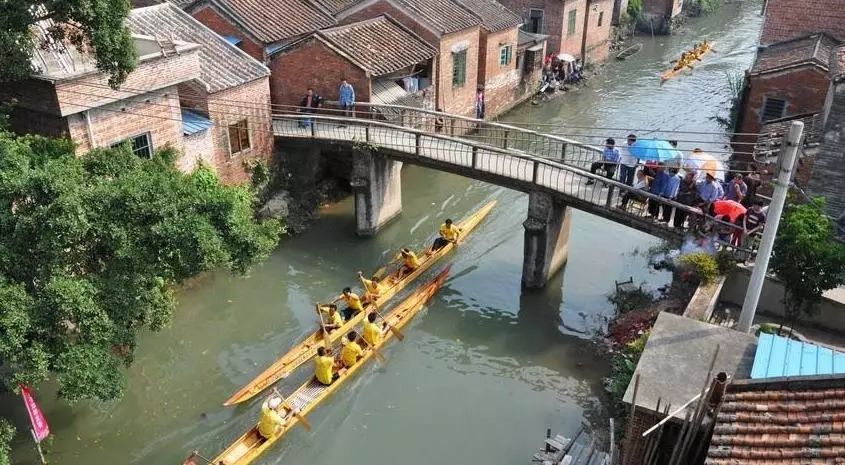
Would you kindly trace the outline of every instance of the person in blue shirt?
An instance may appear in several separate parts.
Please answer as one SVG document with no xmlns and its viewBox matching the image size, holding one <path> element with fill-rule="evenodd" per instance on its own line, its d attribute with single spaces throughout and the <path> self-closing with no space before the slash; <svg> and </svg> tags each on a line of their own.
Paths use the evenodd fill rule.
<svg viewBox="0 0 845 465">
<path fill-rule="evenodd" d="M 724 192 L 720 183 L 716 181 L 714 175 L 707 171 L 704 181 L 699 182 L 698 187 L 698 193 L 702 204 L 702 208 L 705 212 L 712 203 L 723 198 L 724 196 Z"/>
<path fill-rule="evenodd" d="M 675 200 L 679 190 L 682 178 L 677 169 L 673 168 L 669 170 L 670 177 L 663 191 L 660 195 L 665 198 Z M 659 222 L 668 223 L 671 219 L 675 208 L 670 205 L 663 204 L 662 207 L 662 214 Z"/>
<path fill-rule="evenodd" d="M 594 175 L 599 168 L 605 171 L 605 176 L 611 180 L 614 176 L 620 160 L 620 152 L 615 146 L 615 140 L 609 137 L 606 141 L 605 147 L 602 153 L 602 161 L 592 162 L 590 170 Z M 595 184 L 595 180 L 591 180 L 587 181 L 587 185 Z"/>
<path fill-rule="evenodd" d="M 670 188 L 671 175 L 666 171 L 662 162 L 654 167 L 654 177 L 650 187 L 649 192 L 655 195 L 664 196 Z M 649 215 L 653 218 L 657 220 L 660 209 L 661 203 L 653 199 L 649 199 L 648 206 Z"/>
<path fill-rule="evenodd" d="M 355 91 L 353 87 L 346 79 L 342 79 L 339 89 L 339 98 L 338 98 L 343 115 L 348 117 L 353 112 L 355 101 Z"/>
</svg>

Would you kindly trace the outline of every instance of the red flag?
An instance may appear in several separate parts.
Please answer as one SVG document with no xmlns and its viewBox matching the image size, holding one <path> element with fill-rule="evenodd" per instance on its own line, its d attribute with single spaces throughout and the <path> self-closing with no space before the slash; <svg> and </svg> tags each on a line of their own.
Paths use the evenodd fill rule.
<svg viewBox="0 0 845 465">
<path fill-rule="evenodd" d="M 50 433 L 48 424 L 41 410 L 33 397 L 29 387 L 22 385 L 20 387 L 21 392 L 32 426 L 33 434 L 37 443 L 48 437 Z"/>
</svg>

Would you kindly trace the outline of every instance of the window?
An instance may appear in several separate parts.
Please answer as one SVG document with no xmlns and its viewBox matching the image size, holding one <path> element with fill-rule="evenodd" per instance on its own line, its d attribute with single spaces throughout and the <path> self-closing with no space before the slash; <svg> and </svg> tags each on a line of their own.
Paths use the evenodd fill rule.
<svg viewBox="0 0 845 465">
<path fill-rule="evenodd" d="M 525 25 L 527 32 L 540 34 L 543 33 L 543 19 L 544 13 L 542 9 L 530 9 L 529 13 L 529 17 Z"/>
<path fill-rule="evenodd" d="M 453 86 L 463 86 L 466 81 L 466 75 L 467 53 L 466 49 L 452 54 L 453 62 L 453 81 L 452 79 Z"/>
<path fill-rule="evenodd" d="M 504 66 L 510 64 L 512 58 L 512 54 L 513 46 L 511 45 L 507 45 L 500 48 L 500 65 Z"/>
<path fill-rule="evenodd" d="M 568 16 L 567 35 L 570 36 L 575 34 L 576 26 L 576 20 L 577 10 L 572 10 L 568 12 Z"/>
<path fill-rule="evenodd" d="M 598 18 L 597 23 L 597 27 L 601 27 L 603 22 L 603 16 L 604 12 L 600 12 Z"/>
<path fill-rule="evenodd" d="M 764 122 L 781 118 L 785 115 L 786 105 L 786 101 L 782 99 L 769 97 L 765 97 L 761 114 L 761 121 Z"/>
<path fill-rule="evenodd" d="M 250 143 L 247 119 L 244 119 L 236 123 L 229 125 L 228 129 L 230 154 L 234 155 L 250 148 Z"/>
<path fill-rule="evenodd" d="M 143 158 L 151 158 L 153 152 L 150 133 L 145 133 L 143 134 L 128 138 L 119 142 L 112 144 L 112 148 L 118 147 L 125 143 L 128 144 L 134 154 Z"/>
</svg>

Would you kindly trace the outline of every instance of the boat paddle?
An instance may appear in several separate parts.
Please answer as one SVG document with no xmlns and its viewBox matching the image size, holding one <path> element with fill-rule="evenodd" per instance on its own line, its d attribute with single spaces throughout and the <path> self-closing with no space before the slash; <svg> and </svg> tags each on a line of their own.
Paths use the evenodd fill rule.
<svg viewBox="0 0 845 465">
<path fill-rule="evenodd" d="M 279 392 L 277 388 L 273 387 L 273 392 L 277 395 L 282 399 L 282 406 L 286 408 L 301 422 L 303 426 L 306 430 L 311 431 L 312 429 L 311 425 L 307 418 L 296 410 L 288 403 L 286 398 Z"/>
<path fill-rule="evenodd" d="M 329 337 L 329 333 L 325 325 L 324 320 L 322 316 L 322 310 L 318 302 L 316 305 L 316 310 L 320 319 L 320 325 L 322 329 L 323 333 L 323 340 L 325 348 L 330 348 L 331 342 Z"/>
<path fill-rule="evenodd" d="M 387 324 L 388 328 L 400 341 L 404 341 L 404 335 L 396 328 L 392 325 L 387 322 L 387 321 L 381 314 L 378 310 L 377 298 L 374 298 L 371 302 L 373 306 L 373 310 L 382 321 Z M 363 283 L 364 277 L 360 275 L 359 276 Z"/>
</svg>

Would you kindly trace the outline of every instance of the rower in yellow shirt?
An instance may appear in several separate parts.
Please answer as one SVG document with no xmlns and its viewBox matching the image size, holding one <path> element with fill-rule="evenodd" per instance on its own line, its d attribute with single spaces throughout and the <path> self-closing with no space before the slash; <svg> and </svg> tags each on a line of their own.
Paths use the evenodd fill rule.
<svg viewBox="0 0 845 465">
<path fill-rule="evenodd" d="M 319 347 L 317 350 L 317 355 L 315 358 L 315 377 L 321 384 L 329 385 L 340 376 L 333 370 L 337 365 L 330 353 L 325 347 Z"/>
<path fill-rule="evenodd" d="M 278 410 L 282 404 L 282 400 L 279 396 L 274 394 L 262 403 L 261 410 L 261 417 L 258 424 L 258 430 L 261 436 L 268 439 L 282 432 L 286 423 L 286 418 L 279 414 Z"/>
<path fill-rule="evenodd" d="M 356 314 L 364 310 L 363 304 L 360 297 L 355 293 L 352 292 L 350 287 L 345 287 L 343 290 L 341 295 L 331 302 L 333 304 L 341 300 L 345 301 L 347 307 L 342 312 L 343 320 L 348 321 Z"/>
<path fill-rule="evenodd" d="M 365 288 L 364 302 L 370 303 L 374 301 L 380 296 L 384 286 L 382 285 L 378 276 L 374 275 L 369 279 L 364 278 L 362 272 L 358 270 L 358 275 L 362 282 Z"/>
<path fill-rule="evenodd" d="M 343 326 L 343 320 L 340 314 L 337 310 L 337 306 L 333 304 L 329 305 L 318 305 L 318 311 L 326 314 L 325 319 L 323 325 L 328 332 L 331 332 Z"/>
<path fill-rule="evenodd" d="M 349 368 L 353 366 L 363 354 L 363 350 L 357 342 L 358 336 L 355 331 L 350 331 L 347 336 L 348 342 L 341 350 L 341 361 L 346 368 Z"/>
<path fill-rule="evenodd" d="M 447 245 L 449 243 L 458 243 L 460 239 L 461 230 L 456 226 L 453 223 L 451 219 L 446 219 L 444 223 L 440 227 L 439 232 L 440 236 L 434 242 L 431 249 L 432 252 L 436 251 Z"/>
<path fill-rule="evenodd" d="M 400 268 L 396 277 L 396 281 L 398 281 L 408 274 L 419 268 L 420 264 L 419 260 L 415 253 L 406 247 L 400 250 L 400 253 L 398 258 L 402 260 L 402 265 Z"/>
<path fill-rule="evenodd" d="M 383 328 L 381 328 L 375 323 L 377 314 L 372 312 L 367 315 L 367 320 L 363 325 L 363 339 L 370 347 L 374 347 L 381 342 L 383 335 Z"/>
</svg>

